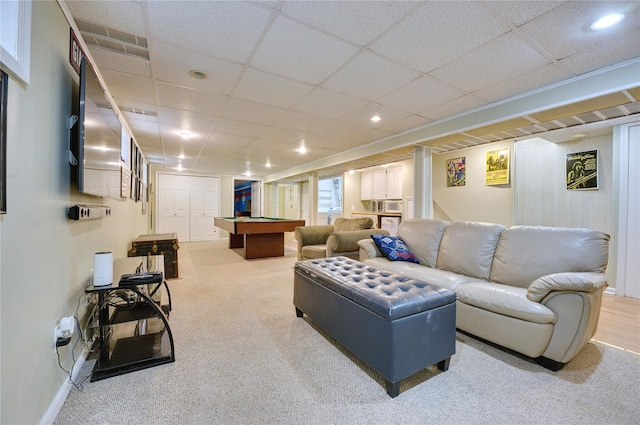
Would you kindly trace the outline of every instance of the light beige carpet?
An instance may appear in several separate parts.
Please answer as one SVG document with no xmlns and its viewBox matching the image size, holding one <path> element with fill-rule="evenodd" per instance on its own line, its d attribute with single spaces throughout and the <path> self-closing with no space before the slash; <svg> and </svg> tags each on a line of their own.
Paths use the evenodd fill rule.
<svg viewBox="0 0 640 425">
<path fill-rule="evenodd" d="M 394 399 L 388 398 L 381 378 L 313 325 L 306 316 L 302 319 L 296 317 L 292 303 L 293 266 L 296 260 L 296 253 L 288 247 L 284 258 L 247 260 L 226 248 L 226 241 L 200 243 L 183 243 L 179 252 L 181 279 L 169 280 L 174 308 L 170 318 L 176 346 L 176 362 L 83 385 L 82 393 L 73 388 L 56 420 L 57 424 L 438 424 L 637 424 L 640 419 L 640 356 L 599 343 L 591 343 L 560 372 L 551 372 L 530 361 L 459 333 L 454 354 L 448 372 L 440 372 L 434 365 L 402 382 L 400 395 Z M 93 362 L 87 362 L 81 373 L 88 375 Z"/>
</svg>

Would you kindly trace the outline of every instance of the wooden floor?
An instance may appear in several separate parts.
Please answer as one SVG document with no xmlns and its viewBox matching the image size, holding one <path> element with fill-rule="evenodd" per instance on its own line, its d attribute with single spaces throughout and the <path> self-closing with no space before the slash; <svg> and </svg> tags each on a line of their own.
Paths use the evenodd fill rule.
<svg viewBox="0 0 640 425">
<path fill-rule="evenodd" d="M 640 299 L 631 298 L 605 294 L 603 299 L 597 331 L 593 339 L 640 354 Z"/>
<path fill-rule="evenodd" d="M 611 345 L 640 354 L 640 299 L 631 298 L 605 294 L 603 299 L 597 331 L 593 338 L 594 340 Z M 288 247 L 295 250 L 297 247 L 294 233 L 285 233 L 285 242 Z"/>
</svg>

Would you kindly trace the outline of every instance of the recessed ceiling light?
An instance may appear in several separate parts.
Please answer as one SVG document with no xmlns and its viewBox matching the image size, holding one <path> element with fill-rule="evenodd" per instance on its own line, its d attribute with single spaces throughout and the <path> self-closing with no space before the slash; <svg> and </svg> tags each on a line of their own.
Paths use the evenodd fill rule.
<svg viewBox="0 0 640 425">
<path fill-rule="evenodd" d="M 621 13 L 613 13 L 615 14 L 610 14 L 603 17 L 597 20 L 589 27 L 593 30 L 600 30 L 609 27 L 618 23 L 626 16 Z"/>
<path fill-rule="evenodd" d="M 305 154 L 307 151 L 306 147 L 303 145 L 301 145 L 297 151 L 302 154 Z"/>
<path fill-rule="evenodd" d="M 268 159 L 265 165 L 268 169 L 269 168 L 271 167 L 271 164 L 269 160 Z"/>
<path fill-rule="evenodd" d="M 183 169 L 182 165 L 180 162 L 177 168 L 175 168 L 179 171 L 182 171 Z"/>
<path fill-rule="evenodd" d="M 200 71 L 194 70 L 192 70 L 188 72 L 190 76 L 195 79 L 202 80 L 206 79 L 208 77 L 206 73 Z"/>
<path fill-rule="evenodd" d="M 186 131 L 180 131 L 179 135 L 184 139 L 187 139 L 191 137 L 193 135 L 190 132 Z"/>
<path fill-rule="evenodd" d="M 577 140 L 585 138 L 588 135 L 584 133 L 576 133 L 576 134 L 571 135 L 572 139 Z"/>
<path fill-rule="evenodd" d="M 377 115 L 376 115 L 371 118 L 371 121 L 375 122 L 379 122 L 381 119 L 381 117 Z"/>
<path fill-rule="evenodd" d="M 245 172 L 245 176 L 249 177 L 250 175 L 251 177 L 251 173 L 252 172 L 249 171 Z"/>
<path fill-rule="evenodd" d="M 178 157 L 180 159 L 185 159 L 185 155 L 181 153 Z"/>
</svg>

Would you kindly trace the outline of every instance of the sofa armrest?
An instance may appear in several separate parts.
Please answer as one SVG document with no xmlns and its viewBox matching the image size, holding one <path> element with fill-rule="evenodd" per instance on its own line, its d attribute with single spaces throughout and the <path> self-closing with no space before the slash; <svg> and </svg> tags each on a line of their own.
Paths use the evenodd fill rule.
<svg viewBox="0 0 640 425">
<path fill-rule="evenodd" d="M 527 298 L 532 301 L 537 302 L 541 302 L 550 292 L 556 291 L 592 292 L 608 285 L 608 280 L 606 275 L 602 273 L 590 272 L 567 272 L 563 273 L 557 273 L 544 276 L 537 279 L 529 286 L 527 293 Z"/>
<path fill-rule="evenodd" d="M 326 243 L 328 237 L 334 232 L 334 225 L 315 225 L 313 226 L 304 226 L 296 227 L 294 230 L 297 246 L 298 259 L 302 261 L 302 247 L 309 245 L 322 245 Z"/>
<path fill-rule="evenodd" d="M 362 230 L 337 232 L 332 233 L 327 239 L 326 245 L 327 257 L 339 255 L 340 252 L 350 252 L 359 250 L 358 242 L 363 239 L 370 238 L 370 234 L 380 234 L 389 235 L 388 231 L 381 229 L 366 229 Z"/>
<path fill-rule="evenodd" d="M 371 237 L 366 239 L 362 239 L 358 241 L 359 249 L 359 260 L 364 261 L 370 258 L 383 257 L 383 255 Z"/>
</svg>

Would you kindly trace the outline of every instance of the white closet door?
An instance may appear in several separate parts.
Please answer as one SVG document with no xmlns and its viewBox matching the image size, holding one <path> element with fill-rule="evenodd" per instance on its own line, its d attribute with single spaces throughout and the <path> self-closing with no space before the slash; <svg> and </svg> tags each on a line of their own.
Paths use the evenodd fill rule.
<svg viewBox="0 0 640 425">
<path fill-rule="evenodd" d="M 198 177 L 192 176 L 190 179 L 190 193 L 191 223 L 190 241 L 197 241 L 214 240 L 218 239 L 218 234 L 217 229 L 214 225 L 214 217 L 218 216 L 219 180 L 217 177 Z"/>
<path fill-rule="evenodd" d="M 158 174 L 158 221 L 157 225 L 158 233 L 176 233 L 179 241 L 189 241 L 189 176 L 165 174 Z"/>
</svg>

